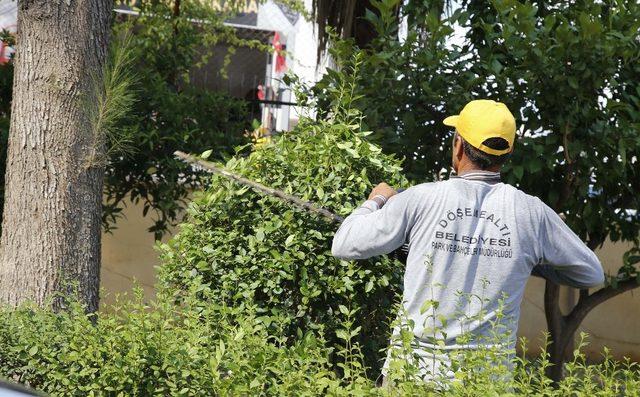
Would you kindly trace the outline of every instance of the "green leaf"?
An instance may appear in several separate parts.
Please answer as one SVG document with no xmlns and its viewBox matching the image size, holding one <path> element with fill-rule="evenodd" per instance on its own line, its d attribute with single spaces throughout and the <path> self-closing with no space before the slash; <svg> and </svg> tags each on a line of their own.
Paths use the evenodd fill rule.
<svg viewBox="0 0 640 397">
<path fill-rule="evenodd" d="M 626 264 L 629 265 L 635 265 L 636 263 L 640 263 L 640 255 L 629 255 L 626 259 Z"/>
<path fill-rule="evenodd" d="M 372 279 L 370 279 L 367 283 L 365 287 L 365 292 L 369 292 L 373 289 L 374 283 Z"/>
<path fill-rule="evenodd" d="M 534 158 L 533 160 L 532 158 L 528 164 L 529 172 L 532 174 L 536 173 L 542 169 L 543 163 L 538 159 Z"/>
<path fill-rule="evenodd" d="M 618 152 L 620 156 L 622 164 L 626 166 L 627 160 L 627 154 L 625 142 L 623 138 L 620 138 L 618 142 Z"/>
<path fill-rule="evenodd" d="M 610 281 L 610 284 L 613 289 L 617 289 L 619 282 L 617 278 L 618 277 L 612 277 Z"/>
<path fill-rule="evenodd" d="M 293 242 L 295 238 L 295 235 L 290 235 L 286 238 L 285 243 L 285 247 L 289 247 Z"/>
<path fill-rule="evenodd" d="M 433 307 L 434 311 L 435 309 L 436 311 L 439 306 L 439 302 L 432 300 L 425 300 L 421 306 L 420 309 L 420 314 L 423 314 Z"/>
<path fill-rule="evenodd" d="M 203 152 L 200 157 L 205 160 L 209 158 L 214 150 L 210 149 Z"/>
<path fill-rule="evenodd" d="M 245 333 L 243 329 L 240 329 L 236 334 L 234 337 L 234 341 L 238 341 L 245 337 Z"/>
<path fill-rule="evenodd" d="M 340 329 L 336 331 L 336 336 L 340 339 L 345 340 L 349 340 L 349 336 L 347 332 L 348 331 L 342 330 L 344 329 Z"/>
</svg>

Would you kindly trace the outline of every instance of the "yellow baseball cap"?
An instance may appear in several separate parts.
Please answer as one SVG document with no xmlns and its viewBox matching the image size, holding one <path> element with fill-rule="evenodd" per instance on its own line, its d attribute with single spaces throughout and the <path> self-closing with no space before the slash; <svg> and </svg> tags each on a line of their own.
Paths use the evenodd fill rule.
<svg viewBox="0 0 640 397">
<path fill-rule="evenodd" d="M 459 115 L 447 117 L 443 122 L 445 125 L 455 127 L 462 138 L 474 147 L 486 153 L 493 155 L 501 155 L 510 152 L 513 146 L 516 128 L 515 119 L 505 104 L 491 100 L 474 100 L 465 105 Z M 496 137 L 505 139 L 509 145 L 507 149 L 493 149 L 484 145 L 483 142 L 487 139 Z"/>
</svg>

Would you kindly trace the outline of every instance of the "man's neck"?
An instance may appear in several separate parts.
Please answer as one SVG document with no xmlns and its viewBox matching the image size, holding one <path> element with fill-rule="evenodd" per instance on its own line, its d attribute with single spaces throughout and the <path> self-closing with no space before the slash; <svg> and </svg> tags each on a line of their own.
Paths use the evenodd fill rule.
<svg viewBox="0 0 640 397">
<path fill-rule="evenodd" d="M 457 176 L 461 176 L 468 173 L 475 172 L 493 172 L 497 173 L 500 172 L 500 166 L 494 166 L 487 169 L 481 169 L 471 162 L 461 161 L 456 172 Z"/>
<path fill-rule="evenodd" d="M 463 171 L 463 173 L 458 173 L 451 178 L 458 178 L 471 181 L 479 181 L 491 184 L 501 183 L 501 178 L 500 173 L 496 171 L 484 170 L 477 167 L 469 168 Z"/>
</svg>

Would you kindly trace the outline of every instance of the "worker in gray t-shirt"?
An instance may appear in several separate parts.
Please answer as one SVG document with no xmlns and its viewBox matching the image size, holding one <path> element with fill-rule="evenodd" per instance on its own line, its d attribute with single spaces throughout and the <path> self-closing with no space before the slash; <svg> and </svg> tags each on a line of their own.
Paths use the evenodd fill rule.
<svg viewBox="0 0 640 397">
<path fill-rule="evenodd" d="M 491 342 L 492 325 L 501 317 L 506 323 L 501 331 L 506 337 L 505 349 L 514 349 L 521 301 L 527 280 L 536 265 L 536 272 L 557 283 L 580 288 L 594 287 L 604 282 L 603 269 L 596 256 L 564 223 L 557 214 L 540 200 L 500 181 L 500 169 L 513 150 L 516 126 L 514 118 L 504 104 L 488 100 L 476 100 L 467 104 L 459 115 L 448 117 L 444 123 L 455 128 L 452 161 L 457 176 L 445 181 L 420 184 L 398 194 L 384 182 L 375 187 L 366 201 L 343 221 L 333 240 L 332 251 L 334 256 L 345 259 L 363 259 L 392 252 L 408 241 L 409 248 L 404 277 L 403 302 L 405 315 L 412 321 L 415 338 L 414 353 L 423 358 L 420 365 L 426 380 L 439 371 L 454 375 L 447 367 L 447 351 L 482 347 Z M 460 337 L 464 334 L 471 337 L 461 344 Z M 427 300 L 438 303 L 424 305 Z M 434 328 L 440 328 L 434 336 Z"/>
</svg>

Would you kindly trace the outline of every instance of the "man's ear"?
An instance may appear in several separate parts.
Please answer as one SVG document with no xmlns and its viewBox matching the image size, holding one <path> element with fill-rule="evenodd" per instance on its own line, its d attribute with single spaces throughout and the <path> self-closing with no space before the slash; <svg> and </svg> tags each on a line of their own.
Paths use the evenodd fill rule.
<svg viewBox="0 0 640 397">
<path fill-rule="evenodd" d="M 454 154 L 458 161 L 462 158 L 464 151 L 462 139 L 459 135 L 456 135 L 454 143 Z"/>
</svg>

